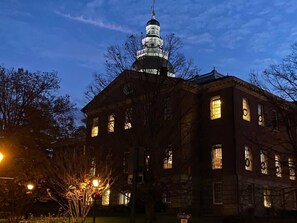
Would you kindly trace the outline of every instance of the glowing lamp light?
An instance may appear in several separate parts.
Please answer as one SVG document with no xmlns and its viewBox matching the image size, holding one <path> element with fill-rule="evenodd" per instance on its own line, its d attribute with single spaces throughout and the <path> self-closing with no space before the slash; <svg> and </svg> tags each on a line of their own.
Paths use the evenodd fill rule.
<svg viewBox="0 0 297 223">
<path fill-rule="evenodd" d="M 34 189 L 34 185 L 32 183 L 28 183 L 27 185 L 27 189 L 30 191 L 32 191 Z"/>
<path fill-rule="evenodd" d="M 3 160 L 4 156 L 0 151 L 0 162 Z"/>
<path fill-rule="evenodd" d="M 99 182 L 101 182 L 97 179 L 93 179 L 92 183 L 94 187 L 99 187 Z"/>
</svg>

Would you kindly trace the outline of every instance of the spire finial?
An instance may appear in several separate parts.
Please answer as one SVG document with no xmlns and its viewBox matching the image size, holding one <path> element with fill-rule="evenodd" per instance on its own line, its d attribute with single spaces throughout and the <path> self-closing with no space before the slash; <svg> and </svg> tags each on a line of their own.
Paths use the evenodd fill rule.
<svg viewBox="0 0 297 223">
<path fill-rule="evenodd" d="M 152 5 L 152 13 L 151 11 L 152 15 L 152 18 L 155 19 L 155 0 L 153 0 Z"/>
</svg>

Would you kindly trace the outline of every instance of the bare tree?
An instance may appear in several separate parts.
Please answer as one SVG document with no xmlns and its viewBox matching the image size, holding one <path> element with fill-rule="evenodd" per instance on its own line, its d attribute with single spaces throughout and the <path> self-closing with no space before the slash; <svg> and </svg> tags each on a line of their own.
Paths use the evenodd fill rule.
<svg viewBox="0 0 297 223">
<path fill-rule="evenodd" d="M 60 139 L 70 137 L 75 131 L 73 112 L 74 106 L 70 101 L 69 96 L 60 96 L 55 93 L 59 87 L 59 81 L 56 72 L 31 72 L 20 69 L 7 69 L 1 66 L 0 69 L 0 146 L 1 152 L 5 154 L 5 158 L 1 164 L 1 171 L 0 176 L 8 176 L 15 179 L 9 183 L 16 182 L 17 185 L 21 182 L 33 181 L 37 184 L 39 180 L 43 178 L 44 174 L 42 171 L 45 167 L 49 152 L 52 151 L 52 144 L 56 142 Z M 0 188 L 3 193 L 17 194 L 17 191 L 13 192 L 6 191 L 7 185 L 0 184 Z M 7 196 L 11 201 L 7 200 L 6 202 L 13 202 L 17 198 L 12 196 Z M 14 189 L 19 190 L 17 186 L 16 187 L 10 186 L 10 190 Z M 22 203 L 18 202 L 19 206 Z"/>
<path fill-rule="evenodd" d="M 105 56 L 106 75 L 98 74 L 94 75 L 95 82 L 90 84 L 85 94 L 86 98 L 95 103 L 98 109 L 102 109 L 95 101 L 100 102 L 100 94 L 110 88 L 114 82 L 120 81 L 124 88 L 123 90 L 125 97 L 121 99 L 123 104 L 116 105 L 117 109 L 125 111 L 125 129 L 129 129 L 129 134 L 120 136 L 119 141 L 123 142 L 122 148 L 126 150 L 125 153 L 130 153 L 130 167 L 133 158 L 138 157 L 142 163 L 146 163 L 147 168 L 143 167 L 144 182 L 140 188 L 138 197 L 145 205 L 147 221 L 151 222 L 155 216 L 155 208 L 156 202 L 161 202 L 162 193 L 166 189 L 172 191 L 172 198 L 175 192 L 182 191 L 181 188 L 185 188 L 189 185 L 184 163 L 184 160 L 180 162 L 175 162 L 176 171 L 163 171 L 163 165 L 164 159 L 172 163 L 172 147 L 178 153 L 183 153 L 181 147 L 185 147 L 190 140 L 186 133 L 190 128 L 188 112 L 189 108 L 186 106 L 181 109 L 173 109 L 177 106 L 176 101 L 181 102 L 185 95 L 182 89 L 186 86 L 182 79 L 188 79 L 198 72 L 192 61 L 187 59 L 181 51 L 182 43 L 180 39 L 173 34 L 169 34 L 164 37 L 164 43 L 160 40 L 156 49 L 154 43 L 144 43 L 142 34 L 137 36 L 132 35 L 127 38 L 123 44 L 108 47 Z M 109 151 L 117 161 L 117 168 L 121 170 L 120 159 L 124 156 L 119 156 L 115 157 L 117 146 L 110 142 L 105 143 L 101 141 L 100 148 L 102 150 Z M 185 153 L 183 159 L 188 159 L 190 155 Z M 121 80 L 120 74 L 123 75 L 126 71 L 127 75 Z M 180 129 L 172 134 L 172 128 Z M 157 53 L 145 54 L 151 50 Z M 126 70 L 136 70 L 141 72 L 131 72 Z M 127 182 L 127 175 L 126 177 L 120 179 Z M 181 193 L 176 193 L 178 198 L 185 190 Z M 182 131 L 183 136 L 178 135 Z M 171 77 L 174 74 L 176 78 Z M 133 178 L 135 181 L 135 172 Z"/>
<path fill-rule="evenodd" d="M 93 204 L 95 195 L 96 199 L 100 196 L 107 190 L 108 190 L 113 183 L 112 172 L 108 164 L 105 160 L 95 163 L 93 159 L 87 154 L 79 144 L 70 145 L 67 149 L 64 145 L 62 148 L 56 149 L 53 159 L 49 161 L 48 165 L 46 167 L 46 175 L 42 182 L 42 186 L 45 187 L 50 198 L 58 203 L 63 209 L 73 220 L 73 222 L 84 222 Z M 97 180 L 98 185 L 94 185 L 94 180 Z"/>
<path fill-rule="evenodd" d="M 291 53 L 283 59 L 280 64 L 272 64 L 267 67 L 260 75 L 256 73 L 252 73 L 251 76 L 252 83 L 258 86 L 267 91 L 275 94 L 286 100 L 290 101 L 295 102 L 297 101 L 297 49 L 297 42 L 291 46 Z"/>
<path fill-rule="evenodd" d="M 297 157 L 297 102 L 297 43 L 292 44 L 291 53 L 287 56 L 278 64 L 272 64 L 259 73 L 254 72 L 250 74 L 251 83 L 259 88 L 254 90 L 263 98 L 263 103 L 267 104 L 266 115 L 263 121 L 268 128 L 263 128 L 261 134 L 248 134 L 247 139 L 259 149 L 259 153 L 255 154 L 257 157 L 263 156 L 267 161 L 261 161 L 261 172 L 265 174 L 275 174 L 279 177 L 285 177 L 290 180 L 295 179 L 296 175 Z M 292 207 L 293 203 L 290 198 L 296 189 L 296 184 L 289 184 L 284 188 L 275 187 L 270 188 L 271 200 L 274 204 L 275 209 L 279 209 L 283 210 Z M 286 157 L 276 161 L 276 153 L 280 157 Z M 286 203 L 279 202 L 283 199 L 287 200 Z M 263 191 L 263 187 L 258 189 Z"/>
<path fill-rule="evenodd" d="M 291 52 L 288 56 L 284 58 L 280 64 L 272 64 L 261 73 L 259 74 L 255 73 L 251 73 L 251 82 L 257 86 L 264 90 L 262 93 L 268 101 L 275 109 L 277 113 L 280 117 L 281 123 L 285 128 L 287 136 L 288 141 L 285 143 L 290 144 L 291 148 L 291 152 L 297 157 L 297 131 L 296 133 L 297 125 L 297 72 L 297 43 L 292 45 Z M 273 94 L 279 96 L 279 97 L 273 96 Z"/>
<path fill-rule="evenodd" d="M 111 134 L 112 140 L 110 141 L 100 140 L 100 144 L 90 143 L 91 147 L 98 148 L 96 152 L 103 151 L 107 151 L 111 154 L 114 161 L 115 169 L 119 170 L 123 169 L 122 160 L 125 154 L 129 153 L 130 159 L 124 161 L 130 170 L 120 174 L 119 179 L 114 185 L 118 191 L 127 189 L 131 192 L 131 186 L 127 185 L 127 178 L 131 177 L 133 164 L 133 158 L 138 157 L 140 164 L 141 173 L 136 173 L 143 176 L 143 180 L 137 189 L 136 206 L 144 206 L 146 211 L 146 216 L 147 222 L 153 221 L 155 217 L 155 209 L 162 204 L 164 209 L 167 204 L 162 203 L 162 196 L 166 191 L 169 200 L 169 190 L 171 199 L 175 199 L 182 209 L 185 210 L 191 201 L 189 198 L 192 190 L 192 183 L 188 171 L 189 166 L 187 161 L 191 158 L 189 147 L 192 139 L 190 133 L 195 125 L 192 114 L 193 109 L 185 99 L 194 95 L 186 90 L 191 84 L 186 82 L 181 78 L 173 78 L 156 74 L 157 75 L 144 72 L 140 73 L 132 71 L 125 71 L 122 75 L 116 79 L 119 86 L 129 87 L 121 97 L 120 102 L 112 105 L 115 109 L 109 112 L 125 111 L 124 117 L 120 118 L 125 121 L 123 128 L 126 133 Z M 113 82 L 92 101 L 97 109 L 110 109 L 107 103 L 100 106 L 100 101 L 105 98 L 104 94 L 110 89 L 114 82 Z M 114 103 L 113 100 L 114 95 L 108 96 L 110 103 Z M 88 107 L 85 111 L 88 115 Z M 99 113 L 99 119 L 103 120 L 100 115 Z M 171 163 L 174 158 L 174 164 Z M 120 142 L 120 146 L 116 144 Z"/>
<path fill-rule="evenodd" d="M 106 74 L 96 73 L 94 75 L 94 80 L 87 88 L 85 95 L 86 99 L 90 100 L 106 87 L 109 83 L 125 70 L 131 69 L 132 65 L 137 59 L 137 51 L 142 50 L 142 45 L 141 41 L 143 37 L 142 35 L 131 35 L 126 38 L 123 44 L 118 45 L 113 45 L 108 47 L 104 55 L 105 59 L 105 66 Z M 164 51 L 168 52 L 168 60 L 172 65 L 176 76 L 187 79 L 198 73 L 198 68 L 194 64 L 192 60 L 188 60 L 182 52 L 181 54 L 182 42 L 174 33 L 169 34 L 165 35 L 164 40 Z"/>
</svg>

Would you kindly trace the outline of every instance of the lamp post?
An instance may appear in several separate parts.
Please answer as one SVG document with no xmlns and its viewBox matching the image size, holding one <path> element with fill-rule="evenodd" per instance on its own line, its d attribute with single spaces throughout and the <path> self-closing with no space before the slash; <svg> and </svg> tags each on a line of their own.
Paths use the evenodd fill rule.
<svg viewBox="0 0 297 223">
<path fill-rule="evenodd" d="M 95 189 L 95 190 L 92 195 L 93 201 L 94 199 L 93 210 L 93 223 L 97 222 L 96 221 L 96 215 L 95 210 L 96 206 L 96 202 L 100 195 L 100 194 L 98 190 L 99 184 L 101 182 L 97 179 L 93 179 L 92 182 L 92 184 Z"/>
</svg>

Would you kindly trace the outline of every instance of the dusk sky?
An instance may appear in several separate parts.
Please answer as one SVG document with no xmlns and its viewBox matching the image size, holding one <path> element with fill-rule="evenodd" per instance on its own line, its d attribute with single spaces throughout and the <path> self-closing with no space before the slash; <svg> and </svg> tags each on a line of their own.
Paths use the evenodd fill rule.
<svg viewBox="0 0 297 223">
<path fill-rule="evenodd" d="M 0 0 L 0 65 L 10 68 L 22 67 L 31 71 L 57 71 L 61 82 L 61 94 L 69 94 L 78 107 L 82 108 L 86 102 L 83 98 L 83 93 L 90 82 L 94 72 L 104 72 L 104 52 L 108 46 L 123 42 L 127 35 L 145 33 L 145 23 L 150 19 L 151 0 Z M 297 0 L 291 0 L 161 0 L 156 0 L 155 10 L 157 19 L 161 25 L 161 36 L 167 33 L 174 33 L 182 39 L 184 45 L 183 51 L 187 57 L 193 59 L 196 65 L 201 69 L 201 73 L 207 73 L 215 66 L 220 73 L 234 75 L 247 81 L 251 70 L 259 71 L 269 64 L 280 62 L 283 57 L 289 53 L 290 45 L 297 40 Z"/>
</svg>

